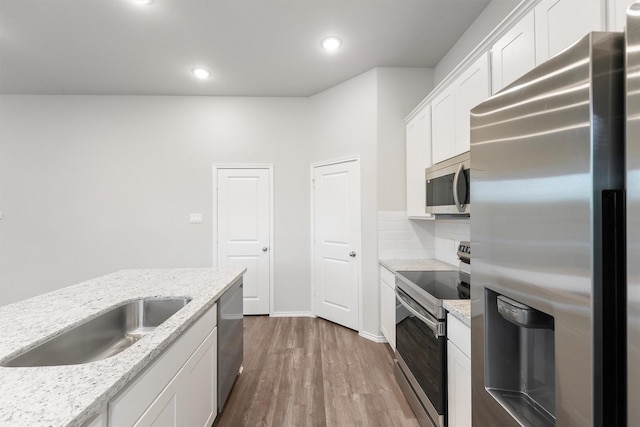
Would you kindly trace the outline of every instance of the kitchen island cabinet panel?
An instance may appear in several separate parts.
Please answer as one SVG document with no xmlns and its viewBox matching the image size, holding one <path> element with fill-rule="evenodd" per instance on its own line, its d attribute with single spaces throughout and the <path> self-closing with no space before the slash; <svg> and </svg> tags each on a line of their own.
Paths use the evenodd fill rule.
<svg viewBox="0 0 640 427">
<path fill-rule="evenodd" d="M 149 367 L 144 371 L 126 388 L 109 403 L 109 426 L 136 425 L 176 425 L 204 426 L 212 423 L 217 411 L 217 369 L 216 360 L 217 330 L 216 326 L 217 316 L 217 303 L 198 320 Z M 175 424 L 163 424 L 170 419 L 175 420 Z"/>
</svg>

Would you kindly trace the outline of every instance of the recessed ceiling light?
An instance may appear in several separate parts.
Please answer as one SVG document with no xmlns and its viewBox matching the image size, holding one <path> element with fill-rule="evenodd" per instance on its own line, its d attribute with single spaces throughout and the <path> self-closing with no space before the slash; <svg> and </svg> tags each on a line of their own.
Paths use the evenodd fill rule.
<svg viewBox="0 0 640 427">
<path fill-rule="evenodd" d="M 202 68 L 193 68 L 191 71 L 194 76 L 199 79 L 206 79 L 210 77 L 211 75 L 210 71 L 206 69 Z"/>
<path fill-rule="evenodd" d="M 321 42 L 321 46 L 325 49 L 329 51 L 334 51 L 340 47 L 342 43 L 341 39 L 339 37 L 335 36 L 330 36 L 323 38 Z"/>
<path fill-rule="evenodd" d="M 149 5 L 153 3 L 155 1 L 153 0 L 131 0 L 134 4 L 141 5 Z"/>
</svg>

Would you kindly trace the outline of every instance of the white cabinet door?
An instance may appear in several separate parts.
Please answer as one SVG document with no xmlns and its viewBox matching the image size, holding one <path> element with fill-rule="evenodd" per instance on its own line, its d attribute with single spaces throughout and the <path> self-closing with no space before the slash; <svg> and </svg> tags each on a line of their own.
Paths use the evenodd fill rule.
<svg viewBox="0 0 640 427">
<path fill-rule="evenodd" d="M 471 420 L 471 360 L 459 349 L 451 341 L 447 341 L 447 348 L 448 402 L 448 423 L 449 427 L 468 427 L 472 425 Z"/>
<path fill-rule="evenodd" d="M 471 426 L 471 341 L 470 327 L 455 317 L 447 313 L 447 364 L 448 386 L 448 405 L 449 427 L 466 427 Z"/>
<path fill-rule="evenodd" d="M 604 29 L 605 16 L 604 9 L 605 5 L 603 0 L 542 0 L 535 8 L 535 34 L 536 64 L 540 64 L 555 55 L 592 31 L 599 31 Z"/>
<path fill-rule="evenodd" d="M 185 366 L 185 370 L 182 391 L 185 404 L 184 408 L 188 410 L 183 415 L 183 425 L 188 426 L 200 426 L 202 427 L 211 426 L 217 414 L 217 327 L 201 347 L 194 354 Z"/>
<path fill-rule="evenodd" d="M 106 411 L 107 410 L 103 411 L 92 420 L 84 425 L 86 426 L 84 427 L 107 427 L 107 416 Z"/>
<path fill-rule="evenodd" d="M 455 99 L 454 88 L 451 86 L 433 100 L 431 105 L 432 109 L 432 159 L 434 164 L 455 156 Z"/>
<path fill-rule="evenodd" d="M 432 102 L 432 141 L 433 163 L 437 163 L 468 151 L 470 147 L 470 109 L 491 96 L 490 86 L 488 54 L 484 54 L 467 68 L 438 96 Z"/>
<path fill-rule="evenodd" d="M 431 156 L 431 107 L 427 104 L 406 124 L 406 168 L 407 216 L 415 218 L 427 218 L 432 216 L 425 213 L 426 199 L 426 192 L 425 169 L 432 165 Z"/>
<path fill-rule="evenodd" d="M 395 351 L 395 340 L 396 336 L 395 331 L 396 322 L 395 315 L 396 311 L 395 284 L 395 277 L 393 273 L 384 267 L 380 265 L 380 295 L 381 301 L 380 305 L 381 309 L 381 331 L 387 340 L 393 351 Z"/>
<path fill-rule="evenodd" d="M 178 416 L 179 411 L 178 406 L 179 402 L 178 389 L 180 385 L 179 381 L 175 378 L 161 393 L 153 403 L 144 413 L 138 421 L 133 425 L 136 427 L 178 427 L 181 425 Z"/>
<path fill-rule="evenodd" d="M 535 48 L 535 38 L 534 11 L 532 10 L 519 21 L 502 37 L 492 46 L 491 53 L 492 93 L 496 93 L 506 86 L 532 69 L 536 67 Z"/>
<path fill-rule="evenodd" d="M 179 427 L 183 426 L 206 427 L 211 426 L 217 413 L 217 328 L 215 328 L 188 360 L 179 372 L 163 390 L 134 425 L 138 427 Z"/>
<path fill-rule="evenodd" d="M 608 0 L 608 31 L 622 31 L 626 26 L 626 9 L 636 0 Z"/>
<path fill-rule="evenodd" d="M 462 73 L 456 80 L 453 85 L 455 86 L 455 131 L 456 135 L 455 142 L 455 155 L 463 153 L 470 149 L 470 110 L 490 96 L 490 88 L 488 54 L 484 54 Z"/>
</svg>

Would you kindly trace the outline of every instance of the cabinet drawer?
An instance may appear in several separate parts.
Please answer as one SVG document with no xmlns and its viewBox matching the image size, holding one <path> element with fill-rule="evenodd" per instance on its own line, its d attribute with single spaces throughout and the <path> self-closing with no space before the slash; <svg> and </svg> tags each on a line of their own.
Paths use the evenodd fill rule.
<svg viewBox="0 0 640 427">
<path fill-rule="evenodd" d="M 380 265 L 380 278 L 388 285 L 395 289 L 395 274 L 387 268 Z"/>
<path fill-rule="evenodd" d="M 470 328 L 458 319 L 450 314 L 447 314 L 447 339 L 457 346 L 467 357 L 471 358 L 471 345 Z"/>
</svg>

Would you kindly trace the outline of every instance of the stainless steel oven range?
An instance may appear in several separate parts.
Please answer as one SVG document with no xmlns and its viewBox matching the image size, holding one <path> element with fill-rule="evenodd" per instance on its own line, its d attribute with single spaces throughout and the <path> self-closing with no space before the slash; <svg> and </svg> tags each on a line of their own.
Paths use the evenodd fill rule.
<svg viewBox="0 0 640 427">
<path fill-rule="evenodd" d="M 421 426 L 436 426 L 443 427 L 447 425 L 446 329 L 446 311 L 443 306 L 443 300 L 469 299 L 470 279 L 470 246 L 468 242 L 461 242 L 458 248 L 460 263 L 459 270 L 431 271 L 400 271 L 396 273 L 396 336 L 395 373 L 397 381 L 410 404 Z"/>
</svg>

